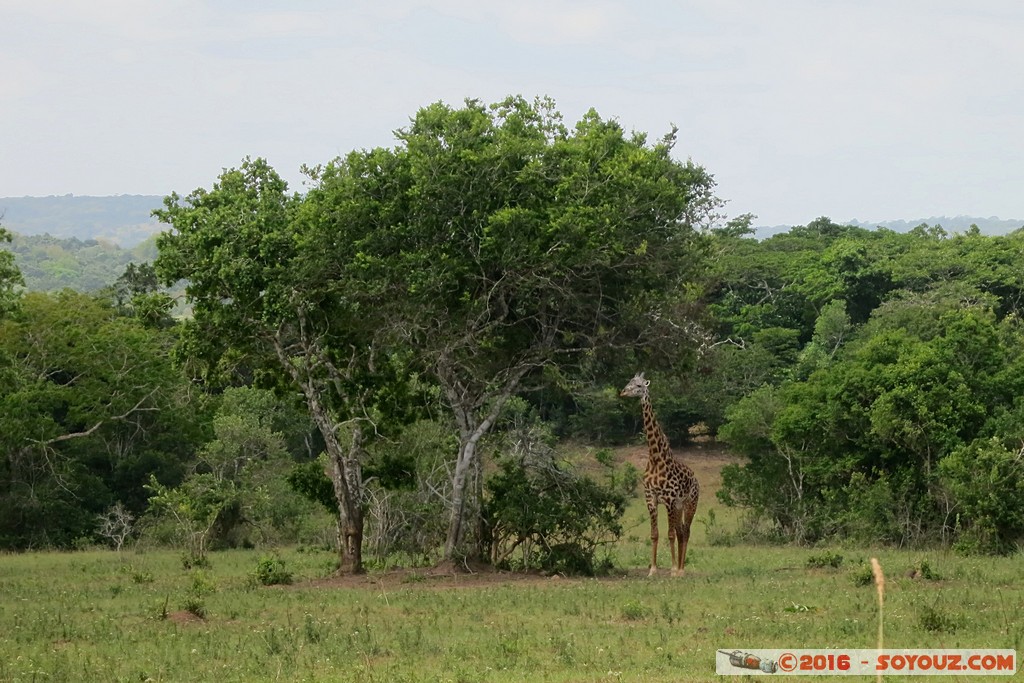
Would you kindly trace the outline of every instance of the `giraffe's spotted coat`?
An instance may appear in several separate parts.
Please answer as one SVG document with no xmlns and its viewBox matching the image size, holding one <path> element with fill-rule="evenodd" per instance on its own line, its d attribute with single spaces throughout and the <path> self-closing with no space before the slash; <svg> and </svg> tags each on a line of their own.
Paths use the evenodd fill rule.
<svg viewBox="0 0 1024 683">
<path fill-rule="evenodd" d="M 699 483 L 692 469 L 674 458 L 667 439 L 656 418 L 649 396 L 649 382 L 640 372 L 626 386 L 619 395 L 640 398 L 645 432 L 648 443 L 648 460 L 643 479 L 646 502 L 651 521 L 652 556 L 650 574 L 656 573 L 658 539 L 659 535 L 657 516 L 658 503 L 664 504 L 668 510 L 669 538 L 673 563 L 672 574 L 682 574 L 691 527 L 699 499 Z"/>
</svg>

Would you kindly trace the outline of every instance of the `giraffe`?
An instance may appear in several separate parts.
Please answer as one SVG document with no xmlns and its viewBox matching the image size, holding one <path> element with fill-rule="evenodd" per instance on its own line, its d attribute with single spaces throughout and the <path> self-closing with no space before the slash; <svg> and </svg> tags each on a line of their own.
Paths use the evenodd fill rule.
<svg viewBox="0 0 1024 683">
<path fill-rule="evenodd" d="M 652 549 L 649 576 L 657 574 L 658 526 L 658 502 L 664 503 L 668 510 L 669 543 L 672 554 L 672 576 L 683 576 L 690 529 L 699 499 L 699 484 L 693 470 L 685 464 L 674 459 L 667 438 L 655 416 L 648 390 L 650 382 L 641 371 L 620 391 L 620 397 L 640 397 L 645 432 L 648 443 L 648 461 L 643 479 L 646 503 L 650 517 Z"/>
</svg>

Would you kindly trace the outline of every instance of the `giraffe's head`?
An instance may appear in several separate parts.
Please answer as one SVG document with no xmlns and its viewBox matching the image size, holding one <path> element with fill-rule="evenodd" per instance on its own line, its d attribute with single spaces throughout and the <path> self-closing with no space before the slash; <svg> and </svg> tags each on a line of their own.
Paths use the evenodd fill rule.
<svg viewBox="0 0 1024 683">
<path fill-rule="evenodd" d="M 644 373 L 640 372 L 632 378 L 628 384 L 623 389 L 620 393 L 620 396 L 627 397 L 644 397 L 648 395 L 648 388 L 651 381 L 644 378 Z"/>
</svg>

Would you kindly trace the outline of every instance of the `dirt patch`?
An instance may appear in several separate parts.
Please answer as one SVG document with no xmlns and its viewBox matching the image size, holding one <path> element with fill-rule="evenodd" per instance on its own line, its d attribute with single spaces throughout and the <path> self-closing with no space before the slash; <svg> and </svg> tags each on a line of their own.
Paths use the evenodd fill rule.
<svg viewBox="0 0 1024 683">
<path fill-rule="evenodd" d="M 203 623 L 204 619 L 191 612 L 182 609 L 181 611 L 169 612 L 166 617 L 168 621 L 178 624 L 186 624 Z"/>
<path fill-rule="evenodd" d="M 354 575 L 336 575 L 294 585 L 300 587 L 348 588 L 379 588 L 393 590 L 404 588 L 442 589 L 484 587 L 491 585 L 538 583 L 566 580 L 558 575 L 550 576 L 537 573 L 514 572 L 498 570 L 485 566 L 461 567 L 457 569 L 449 564 L 435 567 L 421 568 L 400 568 Z"/>
<path fill-rule="evenodd" d="M 557 585 L 585 581 L 660 580 L 682 582 L 691 581 L 704 574 L 687 569 L 685 577 L 671 577 L 667 568 L 663 567 L 656 578 L 647 577 L 648 567 L 636 568 L 599 577 L 547 575 L 536 572 L 515 572 L 499 570 L 484 566 L 470 570 L 452 571 L 446 567 L 396 569 L 372 572 L 356 575 L 338 575 L 294 584 L 288 588 L 300 588 L 375 589 L 385 591 L 416 590 L 439 590 L 483 588 L 506 585 Z"/>
</svg>

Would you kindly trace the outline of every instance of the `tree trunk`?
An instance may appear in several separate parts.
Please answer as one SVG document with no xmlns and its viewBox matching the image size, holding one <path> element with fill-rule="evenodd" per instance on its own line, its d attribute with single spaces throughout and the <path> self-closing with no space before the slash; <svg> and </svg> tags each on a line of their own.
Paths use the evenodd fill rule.
<svg viewBox="0 0 1024 683">
<path fill-rule="evenodd" d="M 454 472 L 448 533 L 445 543 L 443 561 L 453 561 L 461 549 L 467 527 L 466 513 L 475 508 L 479 512 L 479 505 L 470 507 L 469 502 L 479 503 L 482 490 L 482 481 L 473 487 L 473 473 L 482 478 L 478 445 L 483 436 L 489 432 L 509 399 L 515 392 L 521 379 L 531 367 L 528 363 L 517 367 L 508 377 L 500 389 L 493 392 L 480 394 L 469 391 L 451 363 L 445 358 L 437 367 L 438 376 L 459 430 L 460 444 Z M 484 405 L 489 406 L 489 411 L 481 422 L 477 410 Z"/>
<path fill-rule="evenodd" d="M 306 348 L 306 374 L 291 361 L 279 339 L 275 337 L 274 346 L 282 365 L 302 390 L 308 410 L 324 441 L 327 458 L 325 473 L 332 482 L 338 506 L 339 517 L 338 522 L 339 573 L 360 573 L 364 571 L 361 556 L 364 526 L 363 503 L 363 484 L 360 461 L 364 441 L 362 432 L 357 424 L 350 428 L 350 442 L 347 450 L 342 447 L 338 434 L 339 426 L 330 411 L 321 401 L 321 386 L 308 373 L 310 356 L 315 355 Z"/>
<path fill-rule="evenodd" d="M 362 434 L 359 428 L 355 426 L 352 430 L 351 442 L 347 453 L 342 453 L 340 449 L 328 449 L 328 462 L 325 470 L 332 482 L 338 504 L 339 516 L 338 525 L 339 573 L 363 573 L 363 569 L 361 557 L 364 523 L 362 500 L 361 469 L 358 458 L 362 448 Z"/>
<path fill-rule="evenodd" d="M 332 482 L 339 510 L 338 531 L 339 555 L 339 573 L 361 573 L 365 570 L 362 565 L 361 553 L 364 527 L 362 477 L 359 457 L 362 451 L 363 437 L 361 429 L 357 426 L 351 428 L 351 437 L 347 452 L 341 445 L 334 422 L 313 391 L 309 390 L 306 394 L 309 411 L 324 440 L 327 459 L 325 472 Z"/>
<path fill-rule="evenodd" d="M 453 486 L 448 533 L 444 550 L 444 560 L 449 561 L 455 559 L 456 552 L 461 546 L 463 541 L 467 496 L 470 492 L 468 485 L 470 471 L 477 456 L 476 445 L 482 434 L 461 443 L 453 477 Z"/>
<path fill-rule="evenodd" d="M 479 496 L 482 492 L 482 470 L 478 445 L 483 436 L 489 432 L 505 404 L 512 394 L 511 388 L 494 400 L 492 409 L 485 419 L 477 424 L 467 408 L 460 406 L 454 408 L 460 427 L 460 446 L 453 477 L 453 485 L 449 526 L 444 552 L 444 561 L 453 561 L 464 541 L 467 513 L 475 507 L 467 504 L 471 502 L 480 503 Z M 481 480 L 474 485 L 473 473 Z M 479 510 L 479 504 L 474 508 Z"/>
</svg>

